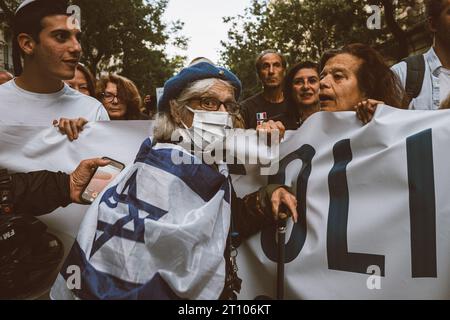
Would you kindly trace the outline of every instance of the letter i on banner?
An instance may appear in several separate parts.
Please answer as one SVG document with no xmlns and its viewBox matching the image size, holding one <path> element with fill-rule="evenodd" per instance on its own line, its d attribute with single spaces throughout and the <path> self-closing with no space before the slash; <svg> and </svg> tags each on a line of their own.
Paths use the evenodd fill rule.
<svg viewBox="0 0 450 320">
<path fill-rule="evenodd" d="M 411 229 L 411 236 L 412 278 L 437 277 L 436 226 L 435 192 L 434 181 L 433 149 L 432 140 L 432 130 L 428 129 L 408 138 L 406 143 L 407 149 L 408 175 Z"/>
</svg>

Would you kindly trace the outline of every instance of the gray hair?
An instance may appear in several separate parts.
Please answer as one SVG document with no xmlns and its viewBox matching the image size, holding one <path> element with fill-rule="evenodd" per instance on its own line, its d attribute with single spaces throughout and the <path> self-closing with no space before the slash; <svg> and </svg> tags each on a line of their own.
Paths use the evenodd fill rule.
<svg viewBox="0 0 450 320">
<path fill-rule="evenodd" d="M 287 67 L 287 63 L 286 59 L 283 54 L 273 49 L 269 49 L 262 51 L 257 57 L 255 61 L 255 67 L 258 74 L 261 68 L 261 61 L 266 55 L 270 54 L 274 54 L 279 56 L 282 63 L 283 68 L 286 69 Z"/>
<path fill-rule="evenodd" d="M 223 80 L 216 78 L 209 78 L 207 79 L 199 80 L 192 83 L 182 91 L 180 95 L 175 99 L 169 101 L 170 109 L 168 112 L 160 113 L 157 116 L 154 128 L 153 139 L 154 137 L 155 142 L 166 142 L 170 141 L 173 134 L 180 126 L 176 123 L 171 114 L 170 110 L 175 109 L 182 115 L 191 112 L 185 108 L 184 108 L 190 99 L 203 96 L 215 85 L 221 85 L 227 87 L 234 93 L 234 87 L 229 83 Z"/>
</svg>

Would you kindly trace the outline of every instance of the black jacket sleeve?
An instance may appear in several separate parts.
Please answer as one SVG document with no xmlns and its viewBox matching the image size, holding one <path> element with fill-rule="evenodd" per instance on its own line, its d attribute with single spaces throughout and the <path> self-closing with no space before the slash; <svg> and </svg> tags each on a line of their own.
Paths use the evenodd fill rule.
<svg viewBox="0 0 450 320">
<path fill-rule="evenodd" d="M 237 232 L 238 236 L 233 238 L 233 245 L 237 247 L 241 242 L 260 231 L 265 227 L 276 222 L 275 221 L 272 212 L 271 204 L 270 200 L 273 192 L 278 188 L 282 187 L 290 191 L 288 187 L 281 185 L 272 184 L 262 188 L 256 192 L 248 195 L 242 199 L 237 197 L 233 188 L 232 193 L 232 202 L 231 209 L 232 219 L 231 232 Z"/>
<path fill-rule="evenodd" d="M 38 171 L 30 173 L 18 173 L 12 175 L 12 198 L 15 214 L 39 216 L 49 213 L 60 207 L 65 207 L 71 203 L 70 194 L 69 175 L 61 172 Z"/>
</svg>

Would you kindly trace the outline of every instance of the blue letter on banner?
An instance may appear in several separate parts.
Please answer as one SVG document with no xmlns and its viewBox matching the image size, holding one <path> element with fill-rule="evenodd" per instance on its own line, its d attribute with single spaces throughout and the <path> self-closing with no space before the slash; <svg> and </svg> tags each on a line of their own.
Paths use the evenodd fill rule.
<svg viewBox="0 0 450 320">
<path fill-rule="evenodd" d="M 285 257 L 285 263 L 288 263 L 294 260 L 299 254 L 302 249 L 306 239 L 307 230 L 306 225 L 306 200 L 307 184 L 312 168 L 311 162 L 315 154 L 315 151 L 313 147 L 309 145 L 303 145 L 302 147 L 285 157 L 281 162 L 278 174 L 273 176 L 269 177 L 269 184 L 285 184 L 286 168 L 291 162 L 299 159 L 303 162 L 302 167 L 297 178 L 296 196 L 298 200 L 297 213 L 298 211 L 298 223 L 294 224 L 290 238 L 286 246 Z M 275 236 L 276 228 L 274 225 L 263 230 L 261 234 L 261 245 L 263 251 L 269 259 L 275 262 L 277 261 L 277 245 L 275 241 Z"/>
<path fill-rule="evenodd" d="M 432 130 L 428 129 L 407 139 L 407 151 L 409 194 L 411 234 L 412 278 L 430 277 L 437 277 L 436 240 L 436 219 L 435 200 L 434 177 L 432 135 Z"/>
<path fill-rule="evenodd" d="M 335 163 L 329 175 L 329 184 L 330 200 L 327 237 L 327 247 L 328 263 L 329 269 L 366 274 L 368 266 L 375 265 L 381 269 L 381 276 L 385 276 L 385 256 L 378 255 L 348 252 L 347 232 L 349 203 L 349 194 L 346 173 L 347 165 L 352 161 L 352 153 L 350 145 L 350 140 L 342 140 L 334 146 L 333 151 Z"/>
</svg>

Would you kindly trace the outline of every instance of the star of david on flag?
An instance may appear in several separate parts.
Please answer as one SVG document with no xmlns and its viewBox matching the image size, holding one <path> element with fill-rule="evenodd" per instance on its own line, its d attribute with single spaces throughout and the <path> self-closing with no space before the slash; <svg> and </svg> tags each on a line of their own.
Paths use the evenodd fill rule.
<svg viewBox="0 0 450 320">
<path fill-rule="evenodd" d="M 225 275 L 224 253 L 230 222 L 230 186 L 228 180 L 216 170 L 204 164 L 174 165 L 171 160 L 172 152 L 187 152 L 180 147 L 170 144 L 158 144 L 154 147 L 149 139 L 143 144 L 134 164 L 130 165 L 114 180 L 91 206 L 82 223 L 76 242 L 71 250 L 51 291 L 51 298 L 59 299 L 217 299 L 223 290 Z M 78 266 L 81 271 L 81 288 L 69 288 L 67 282 L 71 275 L 65 271 L 70 266 Z"/>
</svg>

